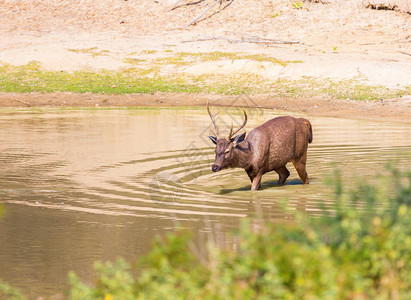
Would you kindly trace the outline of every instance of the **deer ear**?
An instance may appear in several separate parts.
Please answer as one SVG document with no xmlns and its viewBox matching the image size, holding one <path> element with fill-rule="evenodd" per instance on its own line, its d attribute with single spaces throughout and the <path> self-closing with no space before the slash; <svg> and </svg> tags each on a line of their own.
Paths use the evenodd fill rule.
<svg viewBox="0 0 411 300">
<path fill-rule="evenodd" d="M 213 136 L 209 136 L 210 140 L 215 144 L 217 144 L 217 138 Z"/>
<path fill-rule="evenodd" d="M 235 146 L 236 145 L 244 141 L 246 135 L 245 131 L 244 133 L 235 137 L 231 139 L 231 142 L 234 142 Z"/>
</svg>

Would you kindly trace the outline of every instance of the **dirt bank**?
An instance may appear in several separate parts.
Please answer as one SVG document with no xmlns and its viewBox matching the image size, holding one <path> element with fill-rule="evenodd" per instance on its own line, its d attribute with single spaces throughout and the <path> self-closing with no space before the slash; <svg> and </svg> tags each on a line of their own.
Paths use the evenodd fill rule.
<svg viewBox="0 0 411 300">
<path fill-rule="evenodd" d="M 196 95 L 189 94 L 117 95 L 78 94 L 66 93 L 42 94 L 18 94 L 4 93 L 0 95 L 0 106 L 5 107 L 52 107 L 56 108 L 73 107 L 94 107 L 98 108 L 107 107 L 130 106 L 205 106 L 208 101 L 212 105 L 219 105 L 239 107 L 265 108 L 279 110 L 286 112 L 295 112 L 312 115 L 377 120 L 382 118 L 386 120 L 391 120 L 397 122 L 411 122 L 411 97 L 407 100 L 369 101 L 327 100 L 320 98 L 309 98 L 293 99 L 275 98 L 268 95 L 261 95 L 249 96 L 245 95 L 237 96 L 228 96 L 200 94 Z"/>
</svg>

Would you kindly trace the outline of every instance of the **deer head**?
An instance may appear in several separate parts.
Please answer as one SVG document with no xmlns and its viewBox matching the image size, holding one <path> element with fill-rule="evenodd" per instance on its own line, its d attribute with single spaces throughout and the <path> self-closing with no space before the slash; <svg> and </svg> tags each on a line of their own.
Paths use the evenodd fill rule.
<svg viewBox="0 0 411 300">
<path fill-rule="evenodd" d="M 215 118 L 218 113 L 212 115 L 209 108 L 209 104 L 207 102 L 207 110 L 212 122 L 214 129 L 210 129 L 214 136 L 209 136 L 212 142 L 216 145 L 215 152 L 215 161 L 212 167 L 212 171 L 215 172 L 219 171 L 222 169 L 230 167 L 235 167 L 236 155 L 235 151 L 238 149 L 238 145 L 245 139 L 246 133 L 244 133 L 234 137 L 240 130 L 244 128 L 247 122 L 247 114 L 243 109 L 244 115 L 244 121 L 242 125 L 237 129 L 233 132 L 233 123 L 231 126 L 230 132 L 227 138 L 222 138 L 219 131 Z"/>
</svg>

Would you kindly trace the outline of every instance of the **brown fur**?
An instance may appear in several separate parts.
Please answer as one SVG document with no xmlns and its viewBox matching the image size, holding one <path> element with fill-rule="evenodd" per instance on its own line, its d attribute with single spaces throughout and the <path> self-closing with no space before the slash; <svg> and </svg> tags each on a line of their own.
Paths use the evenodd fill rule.
<svg viewBox="0 0 411 300">
<path fill-rule="evenodd" d="M 251 189 L 256 190 L 260 187 L 262 175 L 271 171 L 276 171 L 279 175 L 279 183 L 284 184 L 290 173 L 286 167 L 287 162 L 292 162 L 304 184 L 308 184 L 309 180 L 306 171 L 306 164 L 308 143 L 313 141 L 312 126 L 308 120 L 301 118 L 296 118 L 288 116 L 283 116 L 272 119 L 254 129 L 245 137 L 245 133 L 229 140 L 224 138 L 210 137 L 216 145 L 216 153 L 215 162 L 212 168 L 215 172 L 225 168 L 233 167 L 237 167 L 245 169 L 252 183 Z"/>
</svg>

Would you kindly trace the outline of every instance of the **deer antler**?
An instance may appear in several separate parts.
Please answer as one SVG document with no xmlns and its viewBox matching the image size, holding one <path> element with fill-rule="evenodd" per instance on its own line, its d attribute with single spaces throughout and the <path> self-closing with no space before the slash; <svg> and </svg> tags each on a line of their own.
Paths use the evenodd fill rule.
<svg viewBox="0 0 411 300">
<path fill-rule="evenodd" d="M 219 139 L 221 138 L 219 130 L 215 120 L 215 116 L 220 112 L 215 113 L 217 114 L 212 115 L 209 108 L 209 104 L 207 101 L 207 110 L 210 117 L 212 121 L 212 123 L 215 129 L 215 133 L 212 129 L 210 129 L 213 134 Z"/>
<path fill-rule="evenodd" d="M 244 119 L 245 118 L 243 123 L 238 129 L 233 132 L 233 123 L 231 126 L 230 132 L 228 138 L 229 142 L 230 141 L 232 137 L 236 134 L 242 129 L 244 128 L 247 122 L 247 115 L 244 109 L 243 111 L 244 115 Z"/>
</svg>

